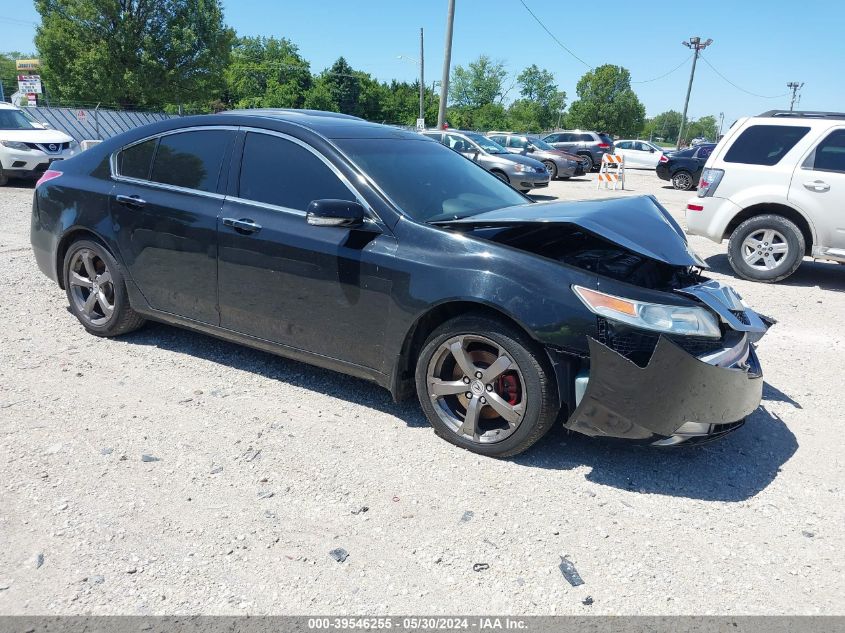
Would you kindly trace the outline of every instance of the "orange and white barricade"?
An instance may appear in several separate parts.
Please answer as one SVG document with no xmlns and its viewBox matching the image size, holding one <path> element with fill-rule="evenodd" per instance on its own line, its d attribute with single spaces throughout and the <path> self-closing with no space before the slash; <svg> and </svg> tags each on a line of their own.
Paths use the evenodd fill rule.
<svg viewBox="0 0 845 633">
<path fill-rule="evenodd" d="M 618 185 L 624 190 L 625 179 L 624 156 L 611 154 L 604 154 L 602 158 L 601 164 L 597 180 L 597 189 L 604 184 L 605 188 L 609 188 L 611 183 L 613 190 L 616 190 Z"/>
</svg>

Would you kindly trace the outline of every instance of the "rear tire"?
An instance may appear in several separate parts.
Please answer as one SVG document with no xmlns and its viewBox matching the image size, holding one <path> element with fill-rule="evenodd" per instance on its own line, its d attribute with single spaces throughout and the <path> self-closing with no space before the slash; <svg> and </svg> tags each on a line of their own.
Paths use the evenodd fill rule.
<svg viewBox="0 0 845 633">
<path fill-rule="evenodd" d="M 482 455 L 501 458 L 515 455 L 526 450 L 541 438 L 555 422 L 559 410 L 554 375 L 542 351 L 526 334 L 504 321 L 483 315 L 469 314 L 454 318 L 437 328 L 428 338 L 417 360 L 416 385 L 420 404 L 436 434 L 453 444 Z"/>
<path fill-rule="evenodd" d="M 672 185 L 676 190 L 689 191 L 694 187 L 694 181 L 691 173 L 681 169 L 672 176 Z"/>
<path fill-rule="evenodd" d="M 587 154 L 578 154 L 583 158 L 585 162 L 584 169 L 586 175 L 592 172 L 595 164 L 591 156 Z"/>
<path fill-rule="evenodd" d="M 728 256 L 730 264 L 738 276 L 749 280 L 770 283 L 778 282 L 792 275 L 802 262 L 806 247 L 803 233 L 794 223 L 780 215 L 766 214 L 753 217 L 740 224 L 731 235 L 728 246 Z"/>
<path fill-rule="evenodd" d="M 146 321 L 130 305 L 122 272 L 117 262 L 104 246 L 97 242 L 83 239 L 72 243 L 66 252 L 63 265 L 63 279 L 71 311 L 89 333 L 104 337 L 118 336 L 140 328 Z"/>
<path fill-rule="evenodd" d="M 1 168 L 0 169 L 0 186 L 6 186 L 8 183 L 8 177 L 4 175 L 4 174 Z"/>
</svg>

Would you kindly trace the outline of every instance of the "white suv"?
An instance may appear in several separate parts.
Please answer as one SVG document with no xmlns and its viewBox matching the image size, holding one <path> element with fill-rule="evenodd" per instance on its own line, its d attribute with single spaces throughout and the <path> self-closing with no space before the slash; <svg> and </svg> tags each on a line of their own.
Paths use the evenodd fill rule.
<svg viewBox="0 0 845 633">
<path fill-rule="evenodd" d="M 79 146 L 73 138 L 62 132 L 50 129 L 27 116 L 18 108 L 9 104 L 0 102 L 0 186 L 6 185 L 9 177 L 34 179 L 40 177 L 51 163 L 75 155 L 79 150 Z"/>
<path fill-rule="evenodd" d="M 728 255 L 732 268 L 743 278 L 765 282 L 776 282 L 788 277 L 798 268 L 804 256 L 845 263 L 845 113 L 770 111 L 759 116 L 739 119 L 714 150 L 703 169 L 697 197 L 690 200 L 686 210 L 686 220 L 689 233 L 707 237 L 716 242 L 728 239 Z"/>
</svg>

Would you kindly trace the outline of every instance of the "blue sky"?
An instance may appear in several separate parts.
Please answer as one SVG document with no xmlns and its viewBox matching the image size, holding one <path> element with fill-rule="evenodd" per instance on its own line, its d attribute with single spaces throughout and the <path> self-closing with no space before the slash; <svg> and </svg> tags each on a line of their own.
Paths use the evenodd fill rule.
<svg viewBox="0 0 845 633">
<path fill-rule="evenodd" d="M 710 66 L 699 61 L 689 111 L 691 118 L 724 112 L 727 126 L 736 117 L 789 106 L 786 83 L 793 80 L 805 82 L 800 105 L 802 109 L 845 110 L 845 85 L 840 77 L 845 54 L 845 41 L 833 26 L 845 24 L 845 2 L 712 0 L 708 2 L 649 3 L 629 1 L 604 6 L 599 2 L 556 2 L 525 0 L 526 4 L 567 47 L 591 66 L 612 62 L 630 69 L 633 82 L 655 79 L 679 65 L 692 53 L 680 43 L 695 34 L 715 41 L 702 55 L 726 78 L 744 90 L 764 96 L 783 95 L 769 99 L 745 93 L 718 76 Z M 285 0 L 224 0 L 226 20 L 239 34 L 287 37 L 297 44 L 314 71 L 322 70 L 343 54 L 353 66 L 382 79 L 414 80 L 418 72 L 415 62 L 396 59 L 400 55 L 417 58 L 419 26 L 426 30 L 426 83 L 440 80 L 447 0 L 319 0 L 308 2 Z M 517 0 L 457 0 L 452 65 L 465 64 L 483 53 L 504 62 L 512 76 L 533 62 L 553 72 L 560 88 L 567 92 L 569 102 L 575 99 L 575 83 L 588 68 L 559 47 Z M 0 50 L 30 50 L 38 15 L 33 6 L 21 0 L 0 0 Z M 682 110 L 691 61 L 662 79 L 632 85 L 651 116 L 668 109 Z"/>
</svg>

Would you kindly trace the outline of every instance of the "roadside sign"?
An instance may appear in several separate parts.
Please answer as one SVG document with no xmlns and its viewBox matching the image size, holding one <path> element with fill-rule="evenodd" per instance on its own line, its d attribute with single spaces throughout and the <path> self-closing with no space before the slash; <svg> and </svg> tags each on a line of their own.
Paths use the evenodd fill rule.
<svg viewBox="0 0 845 633">
<path fill-rule="evenodd" d="M 416 121 L 416 129 L 419 131 L 423 131 L 425 128 L 425 119 L 423 118 L 417 118 Z"/>
<path fill-rule="evenodd" d="M 30 107 L 36 107 L 37 105 L 37 95 L 34 93 L 27 93 L 26 105 Z"/>
<path fill-rule="evenodd" d="M 28 71 L 30 72 L 38 70 L 40 66 L 40 59 L 21 59 L 16 61 L 16 71 L 21 73 Z"/>
<path fill-rule="evenodd" d="M 77 113 L 76 117 L 79 122 L 85 122 L 87 119 L 87 112 L 84 110 L 78 110 Z"/>
<path fill-rule="evenodd" d="M 42 94 L 42 87 L 40 75 L 18 75 L 18 88 L 21 93 L 29 93 Z"/>
</svg>

